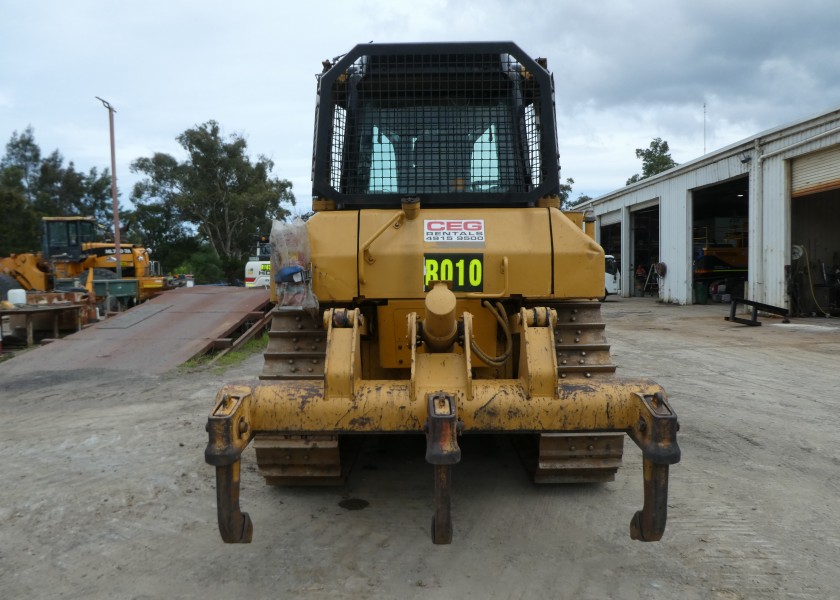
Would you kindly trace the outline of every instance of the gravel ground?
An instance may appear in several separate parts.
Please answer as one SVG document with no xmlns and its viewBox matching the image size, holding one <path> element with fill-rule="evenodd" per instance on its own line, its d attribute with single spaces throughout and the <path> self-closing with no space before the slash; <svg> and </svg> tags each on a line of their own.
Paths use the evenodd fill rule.
<svg viewBox="0 0 840 600">
<path fill-rule="evenodd" d="M 658 304 L 649 298 L 611 299 L 602 306 L 619 374 L 651 377 L 663 384 L 680 419 L 683 461 L 672 467 L 668 527 L 661 543 L 643 544 L 628 538 L 629 519 L 642 503 L 641 455 L 627 439 L 624 464 L 615 482 L 601 485 L 533 486 L 505 437 L 463 438 L 463 459 L 454 471 L 454 542 L 436 547 L 429 540 L 432 494 L 431 468 L 423 461 L 424 440 L 397 445 L 388 439 L 366 445 L 345 487 L 282 490 L 263 486 L 249 448 L 243 460 L 242 506 L 255 520 L 255 536 L 252 545 L 223 545 L 216 530 L 213 470 L 203 462 L 206 416 L 222 383 L 256 376 L 262 365 L 261 355 L 229 369 L 158 375 L 88 368 L 83 357 L 67 356 L 79 363 L 79 370 L 14 374 L 5 366 L 38 356 L 28 352 L 0 366 L 0 593 L 3 598 L 229 598 L 233 596 L 319 598 L 746 598 L 840 598 L 840 447 L 837 430 L 840 328 L 836 320 L 798 320 L 788 326 L 769 318 L 756 329 L 725 323 L 726 306 L 684 307 Z M 338 503 L 351 497 L 369 502 L 362 510 L 345 510 Z"/>
</svg>

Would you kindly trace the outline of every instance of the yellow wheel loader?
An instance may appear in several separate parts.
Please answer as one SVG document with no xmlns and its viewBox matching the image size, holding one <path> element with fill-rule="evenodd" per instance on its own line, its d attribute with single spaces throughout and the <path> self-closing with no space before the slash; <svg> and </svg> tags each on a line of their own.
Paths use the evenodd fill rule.
<svg viewBox="0 0 840 600">
<path fill-rule="evenodd" d="M 47 292 L 56 289 L 70 289 L 77 286 L 86 287 L 91 294 L 95 294 L 94 280 L 117 280 L 117 261 L 115 243 L 106 239 L 109 235 L 91 216 L 42 217 L 42 250 L 39 254 L 30 253 L 14 254 L 0 259 L 0 277 L 14 279 L 23 289 Z M 129 288 L 131 301 L 145 301 L 169 288 L 166 278 L 161 276 L 159 263 L 151 261 L 148 250 L 139 244 L 122 243 L 119 260 L 123 280 L 132 282 L 133 286 Z"/>
<path fill-rule="evenodd" d="M 597 301 L 604 294 L 604 250 L 559 208 L 559 172 L 552 77 L 543 59 L 532 59 L 513 43 L 364 44 L 325 65 L 318 82 L 313 159 L 313 216 L 304 222 L 276 223 L 271 235 L 275 309 L 261 380 L 222 387 L 208 419 L 205 459 L 216 470 L 218 523 L 224 542 L 251 542 L 253 529 L 250 517 L 239 508 L 241 452 L 253 441 L 259 470 L 269 485 L 340 484 L 346 474 L 341 445 L 357 434 L 425 435 L 434 491 L 433 543 L 450 543 L 453 531 L 450 504 L 453 467 L 462 457 L 457 438 L 463 435 L 510 433 L 523 440 L 536 482 L 611 481 L 621 461 L 625 433 L 643 450 L 645 502 L 630 522 L 630 536 L 642 541 L 659 541 L 665 529 L 669 465 L 679 462 L 678 422 L 662 388 L 651 380 L 616 378 Z"/>
</svg>

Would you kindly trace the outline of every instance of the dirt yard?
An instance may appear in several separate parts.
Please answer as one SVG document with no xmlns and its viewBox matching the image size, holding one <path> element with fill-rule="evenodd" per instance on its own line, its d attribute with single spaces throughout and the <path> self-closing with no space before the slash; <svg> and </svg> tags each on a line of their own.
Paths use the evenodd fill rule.
<svg viewBox="0 0 840 600">
<path fill-rule="evenodd" d="M 34 351 L 0 364 L 0 592 L 2 598 L 366 598 L 462 598 L 689 599 L 840 598 L 840 435 L 837 428 L 840 374 L 840 324 L 835 320 L 798 320 L 788 326 L 768 317 L 760 328 L 725 323 L 726 306 L 686 307 L 661 305 L 648 298 L 610 299 L 603 308 L 618 374 L 653 377 L 665 387 L 680 418 L 682 462 L 672 467 L 668 526 L 662 543 L 634 543 L 628 535 L 629 520 L 642 503 L 641 455 L 628 438 L 624 466 L 613 484 L 539 488 L 531 484 L 506 438 L 464 438 L 463 461 L 454 470 L 454 540 L 450 546 L 434 546 L 428 537 L 432 502 L 432 468 L 424 462 L 424 443 L 397 446 L 387 441 L 366 447 L 345 488 L 277 489 L 262 485 L 250 448 L 243 461 L 242 505 L 255 521 L 253 544 L 224 546 L 217 531 L 213 469 L 204 463 L 205 420 L 218 387 L 231 380 L 255 377 L 262 364 L 259 355 L 230 370 L 157 375 L 85 368 L 85 356 L 67 356 L 79 369 L 18 374 L 10 365 L 37 357 Z M 349 511 L 338 504 L 347 499 L 365 500 L 366 508 Z"/>
</svg>

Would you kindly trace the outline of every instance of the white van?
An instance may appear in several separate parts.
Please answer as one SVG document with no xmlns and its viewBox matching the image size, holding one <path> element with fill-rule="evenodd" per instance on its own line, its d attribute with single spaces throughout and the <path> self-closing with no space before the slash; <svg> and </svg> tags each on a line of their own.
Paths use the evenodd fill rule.
<svg viewBox="0 0 840 600">
<path fill-rule="evenodd" d="M 618 263 L 613 255 L 605 255 L 605 294 L 602 300 L 605 300 L 608 295 L 620 295 L 621 291 L 621 278 Z"/>
<path fill-rule="evenodd" d="M 269 287 L 270 283 L 270 261 L 258 261 L 252 260 L 246 263 L 245 272 L 245 287 Z"/>
<path fill-rule="evenodd" d="M 271 280 L 271 273 L 270 258 L 271 248 L 268 236 L 260 236 L 256 246 L 256 256 L 251 256 L 245 267 L 245 287 L 262 287 L 269 288 Z"/>
</svg>

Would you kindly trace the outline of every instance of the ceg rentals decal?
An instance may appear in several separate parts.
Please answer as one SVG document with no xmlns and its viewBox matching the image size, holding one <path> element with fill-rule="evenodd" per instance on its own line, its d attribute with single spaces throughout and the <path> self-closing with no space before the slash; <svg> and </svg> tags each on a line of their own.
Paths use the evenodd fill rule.
<svg viewBox="0 0 840 600">
<path fill-rule="evenodd" d="M 444 219 L 426 219 L 424 223 L 424 242 L 472 243 L 485 243 L 484 219 L 468 219 L 464 220 Z"/>
</svg>

